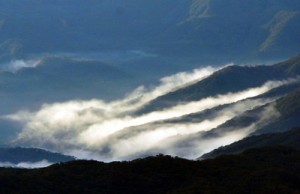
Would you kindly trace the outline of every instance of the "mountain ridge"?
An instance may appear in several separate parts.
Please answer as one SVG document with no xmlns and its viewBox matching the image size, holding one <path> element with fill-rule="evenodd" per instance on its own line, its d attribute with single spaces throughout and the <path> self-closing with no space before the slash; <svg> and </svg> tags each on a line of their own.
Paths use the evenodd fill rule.
<svg viewBox="0 0 300 194">
<path fill-rule="evenodd" d="M 276 193 L 297 192 L 300 190 L 298 182 L 299 175 L 300 165 L 294 160 L 299 160 L 300 156 L 299 150 L 283 147 L 254 149 L 235 156 L 223 156 L 213 160 L 197 161 L 193 161 L 161 155 L 136 160 L 129 162 L 119 162 L 105 163 L 93 161 L 75 161 L 67 163 L 53 165 L 47 168 L 31 170 L 19 169 L 0 168 L 0 191 L 6 193 L 16 192 L 29 193 L 35 192 L 44 193 L 86 193 L 185 193 L 225 193 L 229 190 L 235 193 L 243 193 L 248 192 L 263 193 L 278 192 Z M 241 176 L 246 178 L 241 179 Z"/>
<path fill-rule="evenodd" d="M 198 158 L 199 160 L 216 158 L 222 155 L 233 155 L 238 154 L 245 151 L 246 150 L 256 148 L 268 147 L 277 146 L 285 146 L 300 150 L 300 128 L 296 128 L 294 129 L 287 130 L 283 132 L 272 133 L 268 133 L 259 135 L 255 135 L 247 137 L 243 139 L 233 143 L 229 145 L 220 147 L 210 152 L 205 154 Z"/>
<path fill-rule="evenodd" d="M 157 110 L 157 108 L 164 108 L 172 106 L 176 104 L 183 103 L 189 101 L 195 101 L 207 97 L 230 92 L 236 92 L 245 88 L 257 87 L 263 84 L 267 81 L 274 80 L 281 80 L 291 78 L 296 78 L 300 73 L 300 54 L 283 62 L 272 65 L 248 66 L 239 66 L 233 65 L 225 67 L 217 71 L 210 76 L 200 81 L 188 86 L 184 88 L 179 89 L 158 97 L 151 102 L 142 109 L 137 112 L 137 114 L 146 113 L 152 110 Z"/>
<path fill-rule="evenodd" d="M 0 162 L 4 163 L 17 164 L 23 162 L 31 162 L 29 163 L 39 162 L 45 160 L 51 163 L 55 163 L 64 162 L 75 160 L 75 157 L 65 155 L 48 151 L 47 151 L 43 149 L 34 148 L 14 147 L 3 147 L 1 148 L 0 149 Z"/>
</svg>

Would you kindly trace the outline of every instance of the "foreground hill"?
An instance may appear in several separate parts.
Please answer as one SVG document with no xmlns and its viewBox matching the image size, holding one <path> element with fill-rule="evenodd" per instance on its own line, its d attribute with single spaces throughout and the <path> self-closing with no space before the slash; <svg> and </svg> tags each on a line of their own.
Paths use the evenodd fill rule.
<svg viewBox="0 0 300 194">
<path fill-rule="evenodd" d="M 50 152 L 45 150 L 34 148 L 25 148 L 17 147 L 15 148 L 0 148 L 0 162 L 4 163 L 17 164 L 23 162 L 28 162 L 32 163 L 41 161 L 46 160 L 51 163 L 65 162 L 70 161 L 76 159 L 73 157 L 64 155 L 57 153 Z"/>
<path fill-rule="evenodd" d="M 251 136 L 241 140 L 229 145 L 216 149 L 209 153 L 205 154 L 198 159 L 203 159 L 214 158 L 222 155 L 237 154 L 242 152 L 245 150 L 253 148 L 259 148 L 269 146 L 280 146 L 278 145 L 292 147 L 296 149 L 300 149 L 300 128 L 296 128 L 298 129 L 287 130 L 289 131 L 278 133 L 272 133 L 253 136 Z"/>
<path fill-rule="evenodd" d="M 250 150 L 239 155 L 233 156 L 224 156 L 213 160 L 199 161 L 192 161 L 160 155 L 159 156 L 136 160 L 129 162 L 115 162 L 106 164 L 94 161 L 76 161 L 63 164 L 54 165 L 47 168 L 31 170 L 19 169 L 0 169 L 0 192 L 3 193 L 132 193 L 153 193 L 157 194 L 164 193 L 228 193 L 229 190 L 232 193 L 296 193 L 300 191 L 299 181 L 300 177 L 300 165 L 298 161 L 300 160 L 300 151 L 295 150 L 283 147 L 277 147 L 273 148 L 269 148 Z"/>
</svg>

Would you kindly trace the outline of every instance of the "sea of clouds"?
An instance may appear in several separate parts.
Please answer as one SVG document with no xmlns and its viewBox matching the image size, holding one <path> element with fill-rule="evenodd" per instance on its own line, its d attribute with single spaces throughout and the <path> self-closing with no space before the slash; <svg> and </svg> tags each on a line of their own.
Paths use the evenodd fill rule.
<svg viewBox="0 0 300 194">
<path fill-rule="evenodd" d="M 246 111 L 273 101 L 275 99 L 265 98 L 254 98 L 275 88 L 296 80 L 271 80 L 257 87 L 249 88 L 236 92 L 230 92 L 209 97 L 190 102 L 180 103 L 170 107 L 142 114 L 134 114 L 139 110 L 149 104 L 153 100 L 160 96 L 203 80 L 222 68 L 206 67 L 187 72 L 183 72 L 170 76 L 162 78 L 159 85 L 151 90 L 141 86 L 122 99 L 109 102 L 100 99 L 82 100 L 72 100 L 65 102 L 45 104 L 37 111 L 21 110 L 3 118 L 21 123 L 24 127 L 14 140 L 14 144 L 44 148 L 76 156 L 77 158 L 94 159 L 105 161 L 134 159 L 145 155 L 161 153 L 175 155 L 187 158 L 194 158 L 219 146 L 229 144 L 246 136 L 255 129 L 255 125 L 224 134 L 215 139 L 195 138 L 188 143 L 189 138 L 211 130 L 215 128 Z M 208 118 L 186 123 L 185 122 L 173 123 L 168 121 L 173 119 L 185 117 L 192 114 L 201 112 L 218 107 L 223 105 L 228 105 Z"/>
</svg>

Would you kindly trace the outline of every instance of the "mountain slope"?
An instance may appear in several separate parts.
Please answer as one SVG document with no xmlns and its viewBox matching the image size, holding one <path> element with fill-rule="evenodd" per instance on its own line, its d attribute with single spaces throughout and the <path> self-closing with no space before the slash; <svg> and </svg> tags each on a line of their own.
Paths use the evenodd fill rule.
<svg viewBox="0 0 300 194">
<path fill-rule="evenodd" d="M 41 161 L 46 160 L 51 163 L 65 162 L 73 160 L 75 160 L 75 158 L 70 156 L 63 155 L 58 153 L 53 153 L 45 150 L 34 148 L 25 148 L 18 147 L 14 148 L 0 148 L 0 163 L 5 163 L 5 162 L 13 164 L 17 164 L 23 162 L 30 162 L 32 163 Z"/>
<path fill-rule="evenodd" d="M 293 128 L 298 127 L 300 124 L 299 116 L 300 108 L 299 104 L 300 94 L 300 89 L 298 89 L 280 98 L 274 102 L 261 106 L 245 112 L 226 122 L 214 129 L 206 133 L 207 137 L 213 136 L 217 136 L 221 133 L 237 131 L 248 127 L 253 128 L 250 132 L 250 134 L 259 134 L 270 133 L 287 130 Z"/>
<path fill-rule="evenodd" d="M 192 161 L 160 155 L 159 156 L 136 160 L 129 162 L 115 162 L 107 164 L 93 161 L 76 161 L 63 164 L 54 165 L 47 168 L 31 170 L 17 169 L 6 169 L 0 168 L 0 191 L 3 193 L 11 193 L 15 192 L 30 193 L 34 192 L 43 193 L 158 193 L 227 193 L 229 189 L 232 193 L 245 193 L 251 191 L 251 193 L 296 193 L 300 191 L 298 181 L 300 177 L 298 173 L 300 169 L 299 162 L 294 162 L 300 160 L 300 152 L 292 149 L 281 147 L 270 148 L 251 150 L 239 155 L 235 156 L 220 157 L 214 160 L 200 161 Z"/>
<path fill-rule="evenodd" d="M 149 92 L 138 91 L 133 96 L 109 103 L 92 104 L 87 101 L 81 101 L 73 106 L 74 102 L 56 103 L 41 107 L 38 111 L 18 112 L 5 118 L 22 125 L 22 129 L 17 136 L 17 144 L 25 146 L 38 145 L 43 148 L 59 151 L 64 153 L 72 147 L 76 150 L 80 146 L 88 152 L 95 153 L 94 157 L 106 161 L 138 158 L 159 153 L 170 154 L 188 158 L 194 158 L 222 145 L 226 145 L 243 138 L 252 133 L 269 128 L 271 132 L 300 125 L 297 115 L 293 112 L 291 117 L 277 110 L 275 100 L 298 88 L 300 82 L 294 79 L 298 76 L 285 72 L 285 69 L 296 64 L 294 58 L 279 65 L 267 66 L 230 66 L 220 70 L 203 80 L 191 85 L 176 89 L 172 92 L 150 101 L 162 92 L 155 89 Z M 167 99 L 175 93 L 175 99 L 170 99 L 170 103 L 152 107 L 159 99 L 163 98 Z M 149 102 L 151 110 L 145 111 L 144 104 Z M 286 79 L 294 78 L 292 83 Z M 64 115 L 71 115 L 65 120 Z M 159 85 L 158 90 L 165 89 Z M 54 121 L 59 121 L 57 125 Z"/>
<path fill-rule="evenodd" d="M 247 108 L 248 103 L 255 104 L 256 102 L 251 99 L 237 103 L 220 106 L 213 109 L 179 118 L 169 122 L 171 123 L 180 124 L 187 127 L 186 130 L 189 130 L 188 126 L 193 126 L 199 132 L 192 134 L 180 135 L 169 138 L 168 141 L 173 143 L 172 146 L 171 153 L 182 156 L 189 152 L 189 158 L 197 158 L 196 153 L 202 155 L 211 151 L 219 147 L 229 145 L 248 136 L 285 131 L 286 130 L 300 126 L 299 113 L 300 107 L 298 106 L 300 97 L 299 82 L 298 85 L 298 89 L 285 95 L 277 100 L 274 99 L 262 105 L 257 105 L 254 107 Z M 290 106 L 281 105 L 280 107 L 288 107 L 285 109 L 281 109 L 275 108 L 283 102 L 289 102 Z M 233 114 L 235 115 L 222 123 L 218 123 L 219 119 L 225 118 Z M 257 100 L 263 100 L 265 96 L 270 97 L 268 93 L 261 96 L 257 96 Z M 205 127 L 211 124 L 214 126 L 205 131 Z M 275 97 L 271 94 L 271 98 Z M 269 91 L 272 93 L 275 91 Z M 202 125 L 197 125 L 199 123 Z"/>
<path fill-rule="evenodd" d="M 285 132 L 277 133 L 271 133 L 251 136 L 238 141 L 231 144 L 214 150 L 201 156 L 199 159 L 205 159 L 214 158 L 219 156 L 224 155 L 238 154 L 248 149 L 265 147 L 278 146 L 284 146 L 291 147 L 295 149 L 300 149 L 300 128 L 296 128 L 298 129 L 292 129 Z"/>
<path fill-rule="evenodd" d="M 205 79 L 191 85 L 174 91 L 166 94 L 155 99 L 137 113 L 143 113 L 168 107 L 176 105 L 181 103 L 199 100 L 199 99 L 227 93 L 231 92 L 235 92 L 249 88 L 253 87 L 257 87 L 263 84 L 268 81 L 273 80 L 280 80 L 295 77 L 300 74 L 300 54 L 288 60 L 274 65 L 268 66 L 260 65 L 262 66 L 235 66 L 235 65 L 226 67 L 216 72 L 210 76 Z"/>
<path fill-rule="evenodd" d="M 14 73 L 8 72 L 0 72 L 0 93 L 2 97 L 2 101 L 0 103 L 1 109 L 0 113 L 7 113 L 25 107 L 39 106 L 43 103 L 59 101 L 63 101 L 71 99 L 88 99 L 95 98 L 112 99 L 122 95 L 129 90 L 137 87 L 139 79 L 137 78 L 133 79 L 133 76 L 125 72 L 114 66 L 110 65 L 94 60 L 79 60 L 61 57 L 49 57 L 40 61 L 35 68 L 24 68 L 19 70 Z"/>
<path fill-rule="evenodd" d="M 279 63 L 275 65 L 275 68 L 284 72 L 288 75 L 291 76 L 299 75 L 300 71 L 300 54 L 299 54 L 294 57 L 293 57 L 286 61 Z"/>
<path fill-rule="evenodd" d="M 299 126 L 300 102 L 299 104 L 300 98 L 300 89 L 298 89 L 277 100 L 274 104 L 270 105 L 274 107 L 275 111 L 277 111 L 279 115 L 277 119 L 273 122 L 271 122 L 268 124 L 264 126 L 258 128 L 254 133 L 255 134 L 259 134 L 271 132 L 280 131 L 283 129 L 292 128 Z"/>
</svg>

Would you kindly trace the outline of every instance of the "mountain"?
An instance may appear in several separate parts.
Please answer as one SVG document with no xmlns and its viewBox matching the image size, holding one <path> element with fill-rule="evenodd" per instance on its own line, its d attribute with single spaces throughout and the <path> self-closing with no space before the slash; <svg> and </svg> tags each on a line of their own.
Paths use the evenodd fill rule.
<svg viewBox="0 0 300 194">
<path fill-rule="evenodd" d="M 279 63 L 275 65 L 275 68 L 282 71 L 286 74 L 290 76 L 297 75 L 299 75 L 300 71 L 300 54 L 293 57 L 286 61 Z"/>
<path fill-rule="evenodd" d="M 0 40 L 1 62 L 16 58 L 24 58 L 41 53 L 75 52 L 86 53 L 98 51 L 119 50 L 137 50 L 152 51 L 167 58 L 185 59 L 193 62 L 202 60 L 215 62 L 219 60 L 228 61 L 233 60 L 248 61 L 260 58 L 270 60 L 281 59 L 299 52 L 299 28 L 298 24 L 300 19 L 299 13 L 300 7 L 297 0 L 254 0 L 250 2 L 245 0 L 233 0 L 226 2 L 219 0 L 167 0 L 163 1 L 129 0 L 125 2 L 120 0 L 110 0 L 91 1 L 76 0 L 71 3 L 58 1 L 59 0 L 41 2 L 37 0 L 22 2 L 3 0 L 0 7 L 0 28 L 1 36 Z"/>
<path fill-rule="evenodd" d="M 2 118 L 8 120 L 17 126 L 11 126 L 7 123 L 2 123 L 4 134 L 15 132 L 11 139 L 17 140 L 17 145 L 29 147 L 36 145 L 42 148 L 54 150 L 65 153 L 72 147 L 76 150 L 81 146 L 84 151 L 93 158 L 105 161 L 122 160 L 128 160 L 160 153 L 179 156 L 191 159 L 224 145 L 229 144 L 255 133 L 268 133 L 300 126 L 297 106 L 300 83 L 298 79 L 299 61 L 299 55 L 286 61 L 273 65 L 249 66 L 227 66 L 213 73 L 199 81 L 184 84 L 171 90 L 167 88 L 175 84 L 173 79 L 180 77 L 179 81 L 198 72 L 176 74 L 163 80 L 161 85 L 152 90 L 138 90 L 130 96 L 114 101 L 105 103 L 96 100 L 95 104 L 85 100 L 64 102 L 44 105 L 36 111 L 20 111 Z M 56 71 L 48 70 L 45 66 L 41 65 L 31 70 L 39 71 L 49 75 Z M 280 99 L 289 98 L 294 100 L 284 100 L 292 104 L 287 106 L 289 110 L 284 110 L 285 105 L 280 105 L 280 111 L 277 107 Z M 69 74 L 80 80 L 76 75 L 82 70 L 78 68 L 61 74 Z M 80 158 L 81 149 L 75 153 Z M 87 73 L 87 79 L 95 75 Z M 82 67 L 74 62 L 74 66 Z M 83 92 L 89 88 L 82 88 Z M 24 69 L 18 72 L 29 71 Z M 145 139 L 150 141 L 144 143 Z M 64 119 L 65 114 L 68 119 Z M 293 90 L 296 94 L 291 93 Z"/>
<path fill-rule="evenodd" d="M 196 153 L 201 155 L 219 147 L 227 145 L 244 138 L 255 134 L 272 133 L 289 129 L 300 126 L 299 117 L 300 82 L 297 81 L 298 77 L 300 56 L 299 55 L 286 61 L 270 66 L 230 66 L 222 69 L 209 76 L 205 79 L 193 84 L 173 91 L 157 98 L 152 101 L 146 106 L 134 113 L 141 116 L 158 112 L 159 113 L 164 112 L 172 114 L 172 110 L 177 111 L 182 113 L 172 118 L 129 128 L 113 137 L 127 137 L 131 134 L 142 133 L 143 130 L 148 131 L 161 131 L 162 134 L 167 134 L 171 131 L 175 131 L 173 136 L 168 137 L 159 143 L 164 144 L 169 143 L 172 145 L 167 149 L 162 146 L 157 146 L 153 149 L 147 150 L 145 155 L 149 155 L 157 153 L 165 153 L 172 154 L 183 157 L 192 158 L 198 157 Z M 289 78 L 295 78 L 294 82 L 276 87 L 264 93 L 254 97 L 228 103 L 222 103 L 212 107 L 209 106 L 215 103 L 219 98 L 229 102 L 232 94 L 255 87 L 259 87 L 267 81 L 276 80 L 285 80 Z M 187 111 L 188 108 L 192 110 L 190 114 L 182 114 Z M 209 107 L 202 111 L 202 106 L 206 106 L 207 102 Z M 229 93 L 229 97 L 223 97 L 221 96 Z"/>
<path fill-rule="evenodd" d="M 287 127 L 291 128 L 292 127 L 297 127 L 299 122 L 298 116 L 300 112 L 300 91 L 299 89 L 295 91 L 290 93 L 277 101 L 276 102 L 274 106 L 275 108 L 279 113 L 280 114 L 277 122 L 272 123 L 268 126 L 263 127 L 259 129 L 258 129 L 256 133 L 267 133 L 265 132 L 280 130 L 280 128 Z"/>
<path fill-rule="evenodd" d="M 43 103 L 59 101 L 63 101 L 71 99 L 88 99 L 95 98 L 112 99 L 122 95 L 129 90 L 137 87 L 139 78 L 133 79 L 133 76 L 121 70 L 117 67 L 95 60 L 73 59 L 61 57 L 48 57 L 38 62 L 35 68 L 24 68 L 14 72 L 0 72 L 0 91 L 2 98 L 0 104 L 2 108 L 1 114 L 15 111 L 21 107 L 26 107 L 39 106 Z M 115 90 L 112 88 L 119 88 Z"/>
<path fill-rule="evenodd" d="M 261 146 L 278 145 L 282 138 L 286 138 L 282 144 L 297 147 L 297 131 L 284 131 L 299 126 L 300 102 L 300 36 L 300 0 L 163 0 L 97 0 L 75 0 L 71 2 L 56 0 L 30 0 L 22 1 L 0 0 L 0 145 L 34 146 L 63 153 L 71 152 L 79 158 L 93 158 L 104 161 L 129 160 L 161 153 L 192 159 L 221 146 L 229 145 L 229 150 L 248 149 L 259 141 Z M 92 178 L 98 176 L 86 170 L 85 165 L 96 165 L 92 168 L 96 173 L 99 166 L 105 178 L 95 179 L 97 183 L 103 184 L 104 191 L 94 183 L 88 182 L 85 192 L 93 192 L 92 186 L 96 185 L 96 192 L 117 193 L 121 191 L 135 193 L 145 193 L 143 188 L 157 188 L 153 193 L 195 193 L 199 188 L 209 192 L 223 192 L 234 186 L 233 194 L 254 188 L 262 193 L 283 190 L 291 192 L 298 191 L 299 176 L 291 174 L 300 168 L 290 161 L 299 158 L 299 150 L 277 147 L 268 149 L 249 151 L 236 156 L 224 156 L 219 159 L 200 162 L 160 156 L 127 162 L 118 162 L 107 164 L 90 161 L 76 161 L 33 171 L 6 169 L 0 175 L 0 187 L 4 193 L 19 192 L 6 190 L 22 183 L 35 184 L 31 192 L 48 193 L 41 188 L 53 188 L 52 192 L 61 192 L 52 185 L 59 185 L 67 192 L 79 191 L 76 184 L 73 188 L 63 185 L 68 176 L 69 164 L 75 178 L 65 184 L 85 183 L 87 171 Z M 14 148 L 3 148 L 1 166 L 33 167 L 71 160 L 75 158 L 36 149 Z M 152 162 L 160 168 L 161 161 L 163 168 L 170 167 L 165 173 L 142 174 L 150 169 Z M 231 175 L 229 169 L 219 170 L 234 162 L 238 171 Z M 271 178 L 259 183 L 254 180 L 261 176 Z M 284 160 L 292 164 L 286 167 L 276 159 Z M 251 164 L 258 159 L 262 159 L 259 167 Z M 215 71 L 220 65 L 230 63 L 239 65 L 228 65 Z M 292 55 L 296 56 L 280 63 L 281 59 Z M 268 162 L 276 166 L 272 169 L 266 168 Z M 250 138 L 235 144 L 228 145 L 246 137 Z M 193 168 L 199 165 L 199 169 L 192 174 Z M 251 170 L 243 171 L 250 163 Z M 250 173 L 251 180 L 243 179 Z M 174 169 L 183 163 L 189 165 Z M 125 168 L 125 174 L 117 174 Z M 219 182 L 221 187 L 212 188 Z M 134 182 L 140 178 L 145 182 Z M 211 170 L 218 165 L 217 171 Z M 231 181 L 238 179 L 245 182 Z M 179 175 L 182 169 L 184 176 Z M 14 172 L 11 177 L 10 170 Z"/>
<path fill-rule="evenodd" d="M 252 134 L 260 134 L 281 131 L 296 127 L 300 125 L 299 119 L 298 119 L 300 111 L 299 101 L 300 97 L 300 89 L 298 89 L 292 92 L 291 92 L 279 99 L 266 105 L 258 107 L 252 110 L 250 110 L 219 126 L 215 131 L 215 132 L 223 130 L 229 131 L 232 129 L 242 128 L 248 126 L 252 124 L 257 123 L 264 117 L 269 117 L 268 119 L 256 126 L 256 130 Z M 212 130 L 211 133 L 215 133 Z"/>
<path fill-rule="evenodd" d="M 275 148 L 254 149 L 235 156 L 224 156 L 213 160 L 197 161 L 193 161 L 161 155 L 136 160 L 129 162 L 121 162 L 105 163 L 93 161 L 74 161 L 62 164 L 57 164 L 46 168 L 30 170 L 22 169 L 0 168 L 0 189 L 1 193 L 32 193 L 32 192 L 45 193 L 134 193 L 227 193 L 229 190 L 234 193 L 268 193 L 274 192 L 279 193 L 296 193 L 300 191 L 298 181 L 300 177 L 298 173 L 300 169 L 299 162 L 294 162 L 300 160 L 300 152 L 289 148 L 281 147 L 273 147 Z"/>
<path fill-rule="evenodd" d="M 238 141 L 226 146 L 223 146 L 203 155 L 198 159 L 202 159 L 200 160 L 206 159 L 215 158 L 219 156 L 224 155 L 238 154 L 246 150 L 254 148 L 268 147 L 277 146 L 284 146 L 291 147 L 295 149 L 300 149 L 300 128 L 295 128 L 297 129 L 293 129 L 283 132 L 273 133 L 269 133 L 260 135 L 256 135 L 245 138 L 239 141 Z"/>
<path fill-rule="evenodd" d="M 230 144 L 247 137 L 251 137 L 254 135 L 260 135 L 265 134 L 267 135 L 258 137 L 269 137 L 268 133 L 283 132 L 293 128 L 300 126 L 299 115 L 300 106 L 299 108 L 300 90 L 298 89 L 289 93 L 275 101 L 249 109 L 237 115 L 214 128 L 207 131 L 201 131 L 196 134 L 190 135 L 183 138 L 172 147 L 176 150 L 184 150 L 185 147 L 198 143 L 200 147 L 195 149 L 202 150 L 202 154 L 209 153 L 213 150 L 219 147 L 228 146 L 231 148 Z M 286 102 L 291 106 L 284 106 Z M 269 140 L 265 140 L 267 146 Z M 277 107 L 285 107 L 285 109 L 279 108 Z M 208 117 L 203 117 L 206 119 L 211 119 Z M 221 106 L 220 111 L 224 110 Z M 213 111 L 209 114 L 213 114 Z M 197 117 L 197 113 L 194 118 Z M 273 144 L 277 145 L 277 142 Z M 270 145 L 273 145 L 271 142 Z"/>
<path fill-rule="evenodd" d="M 280 80 L 289 78 L 293 78 L 297 77 L 300 73 L 300 55 L 296 55 L 298 56 L 293 57 L 286 61 L 272 65 L 246 66 L 238 66 L 234 65 L 223 68 L 205 79 L 193 84 L 186 87 L 180 88 L 157 98 L 151 102 L 146 106 L 142 109 L 137 112 L 138 114 L 160 109 L 172 106 L 176 104 L 199 100 L 199 99 L 217 95 L 224 94 L 231 92 L 236 92 L 244 89 L 253 87 L 257 87 L 270 80 Z"/>
<path fill-rule="evenodd" d="M 27 162 L 32 163 L 39 162 L 45 160 L 51 163 L 55 163 L 64 162 L 75 160 L 75 158 L 73 157 L 51 152 L 44 150 L 36 148 L 28 148 L 17 147 L 13 148 L 0 148 L 0 163 L 4 163 L 17 164 L 23 162 Z"/>
<path fill-rule="evenodd" d="M 74 100 L 101 99 L 109 101 L 121 98 L 140 85 L 155 85 L 158 79 L 175 72 L 191 70 L 208 64 L 219 65 L 233 61 L 242 64 L 272 63 L 281 59 L 299 52 L 298 36 L 299 32 L 299 0 L 254 0 L 250 2 L 243 0 L 232 0 L 228 3 L 220 0 L 167 0 L 163 1 L 129 0 L 125 2 L 120 0 L 75 0 L 71 3 L 57 0 L 49 1 L 29 0 L 25 2 L 2 0 L 0 4 L 0 108 L 0 126 L 1 134 L 18 131 L 22 127 L 4 122 L 2 116 L 24 110 L 35 111 L 45 104 Z M 267 66 L 253 67 L 230 66 L 217 72 L 200 82 L 162 96 L 149 103 L 146 107 L 136 112 L 137 115 L 208 97 L 258 86 L 269 80 L 289 78 L 298 75 L 299 65 L 283 63 L 276 68 Z"/>
</svg>

